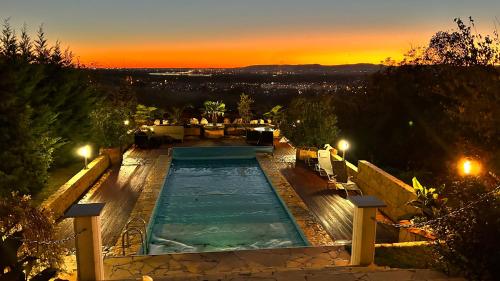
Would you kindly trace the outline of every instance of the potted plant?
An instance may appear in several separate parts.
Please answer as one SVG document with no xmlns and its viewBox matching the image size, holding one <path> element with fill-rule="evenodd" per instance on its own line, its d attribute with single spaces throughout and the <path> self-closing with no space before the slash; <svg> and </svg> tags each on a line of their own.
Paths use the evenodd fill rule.
<svg viewBox="0 0 500 281">
<path fill-rule="evenodd" d="M 271 120 L 271 124 L 274 125 L 274 137 L 277 138 L 281 135 L 280 126 L 285 116 L 283 106 L 279 105 L 275 105 L 270 111 L 263 114 L 264 117 L 269 119 Z"/>
<path fill-rule="evenodd" d="M 125 121 L 129 119 L 129 110 L 122 107 L 115 107 L 107 105 L 100 106 L 91 113 L 92 132 L 95 141 L 100 148 L 99 150 L 100 154 L 107 155 L 110 159 L 112 165 L 121 163 L 122 159 L 122 149 L 127 145 L 131 143 L 131 135 L 128 133 L 130 129 L 130 123 Z"/>
<path fill-rule="evenodd" d="M 204 128 L 205 130 L 205 137 L 212 138 L 218 138 L 224 136 L 224 126 L 218 127 L 217 124 L 217 120 L 218 116 L 224 116 L 226 109 L 224 103 L 219 101 L 204 101 L 203 115 L 204 115 L 210 118 L 212 122 L 211 126 L 207 124 Z"/>
</svg>

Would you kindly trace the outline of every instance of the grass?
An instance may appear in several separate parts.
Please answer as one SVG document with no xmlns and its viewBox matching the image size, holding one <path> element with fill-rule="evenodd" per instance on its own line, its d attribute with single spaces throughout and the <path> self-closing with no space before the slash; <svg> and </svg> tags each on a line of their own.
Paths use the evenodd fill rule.
<svg viewBox="0 0 500 281">
<path fill-rule="evenodd" d="M 46 199 L 55 192 L 59 189 L 59 187 L 65 183 L 83 168 L 83 164 L 80 162 L 76 162 L 67 165 L 63 167 L 57 168 L 49 171 L 49 178 L 47 184 L 40 192 L 35 195 L 33 199 L 33 203 L 38 206 Z"/>
</svg>

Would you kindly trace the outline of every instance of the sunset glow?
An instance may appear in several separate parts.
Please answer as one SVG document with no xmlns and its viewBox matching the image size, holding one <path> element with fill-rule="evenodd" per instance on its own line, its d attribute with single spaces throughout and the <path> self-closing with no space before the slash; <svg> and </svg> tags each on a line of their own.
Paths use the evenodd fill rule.
<svg viewBox="0 0 500 281">
<path fill-rule="evenodd" d="M 379 63 L 388 57 L 399 59 L 411 47 L 423 45 L 437 30 L 453 28 L 453 18 L 473 16 L 480 22 L 479 28 L 491 31 L 500 4 L 496 1 L 482 0 L 487 6 L 461 1 L 419 1 L 418 5 L 410 1 L 342 1 L 331 1 L 317 0 L 309 2 L 294 1 L 203 1 L 87 1 L 78 4 L 58 1 L 20 1 L 1 2 L 0 17 L 11 19 L 12 26 L 19 27 L 26 22 L 33 36 L 39 24 L 43 23 L 50 41 L 61 40 L 64 47 L 68 45 L 82 64 L 99 67 L 232 67 L 259 64 L 324 64 Z M 480 6 L 491 9 L 476 8 Z"/>
</svg>

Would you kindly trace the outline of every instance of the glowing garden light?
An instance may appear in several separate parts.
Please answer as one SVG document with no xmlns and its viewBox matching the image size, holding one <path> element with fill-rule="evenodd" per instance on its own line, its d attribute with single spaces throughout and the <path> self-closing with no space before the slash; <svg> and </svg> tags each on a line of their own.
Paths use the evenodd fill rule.
<svg viewBox="0 0 500 281">
<path fill-rule="evenodd" d="M 340 149 L 343 153 L 343 160 L 345 160 L 345 153 L 347 149 L 348 151 L 349 147 L 349 143 L 345 140 L 343 139 L 339 141 L 338 145 L 339 151 Z"/>
<path fill-rule="evenodd" d="M 124 120 L 124 125 L 127 126 L 131 123 L 130 122 L 129 120 Z"/>
<path fill-rule="evenodd" d="M 87 162 L 88 162 L 88 158 L 90 158 L 91 154 L 91 147 L 89 145 L 85 145 L 85 146 L 80 147 L 77 152 L 81 157 L 84 157 L 85 164 L 84 169 L 88 169 Z"/>
<path fill-rule="evenodd" d="M 477 161 L 471 159 L 465 158 L 461 160 L 460 160 L 458 164 L 458 166 L 459 174 L 463 176 L 472 176 L 479 175 L 479 174 L 481 170 L 481 164 Z"/>
</svg>

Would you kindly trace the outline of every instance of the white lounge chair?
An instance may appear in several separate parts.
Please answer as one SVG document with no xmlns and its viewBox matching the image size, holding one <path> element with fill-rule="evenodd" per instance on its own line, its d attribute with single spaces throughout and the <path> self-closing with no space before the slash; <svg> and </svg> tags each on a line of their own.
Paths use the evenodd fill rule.
<svg viewBox="0 0 500 281">
<path fill-rule="evenodd" d="M 351 181 L 351 177 L 348 176 L 347 167 L 345 160 L 341 160 L 331 159 L 331 165 L 333 170 L 334 176 L 336 183 L 336 188 L 338 188 L 337 184 L 341 184 L 339 185 L 344 189 L 346 193 L 346 197 L 349 196 L 348 191 L 353 191 L 357 192 L 361 195 L 364 195 L 359 187 L 355 182 Z"/>
<path fill-rule="evenodd" d="M 335 177 L 333 171 L 332 165 L 330 159 L 330 151 L 328 150 L 318 150 L 318 162 L 316 165 L 316 169 L 319 173 L 321 176 L 325 176 L 328 178 L 329 182 L 333 182 L 335 181 Z"/>
</svg>

